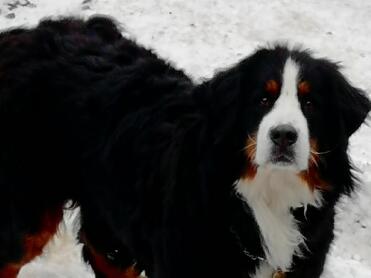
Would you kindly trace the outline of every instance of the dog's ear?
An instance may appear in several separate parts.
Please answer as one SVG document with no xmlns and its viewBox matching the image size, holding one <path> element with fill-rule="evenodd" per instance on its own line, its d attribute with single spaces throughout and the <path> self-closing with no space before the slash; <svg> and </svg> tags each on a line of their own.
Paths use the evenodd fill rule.
<svg viewBox="0 0 371 278">
<path fill-rule="evenodd" d="M 340 72 L 337 69 L 333 79 L 333 88 L 336 94 L 336 98 L 339 102 L 339 107 L 342 120 L 345 131 L 348 137 L 352 135 L 361 125 L 365 120 L 371 108 L 371 103 L 365 92 L 357 88 L 352 86 Z"/>
<path fill-rule="evenodd" d="M 227 112 L 231 108 L 237 104 L 240 91 L 241 82 L 240 81 L 240 73 L 237 65 L 230 69 L 219 73 L 213 78 L 207 82 L 209 98 L 210 109 L 216 114 Z"/>
<path fill-rule="evenodd" d="M 203 108 L 208 118 L 208 126 L 213 134 L 215 142 L 219 142 L 223 138 L 228 135 L 237 123 L 239 110 L 238 108 L 241 101 L 241 74 L 238 65 L 220 72 L 210 79 L 199 85 L 196 89 L 195 95 Z"/>
<path fill-rule="evenodd" d="M 122 37 L 121 31 L 118 24 L 114 19 L 104 16 L 93 16 L 86 22 L 86 26 L 88 30 L 99 36 L 102 39 L 109 43 L 113 43 L 123 38 Z"/>
<path fill-rule="evenodd" d="M 228 69 L 222 70 L 213 77 L 198 86 L 194 95 L 196 96 L 206 112 L 208 119 L 209 126 L 214 134 L 215 142 L 219 142 L 229 135 L 237 137 L 237 132 L 246 132 L 246 130 L 242 130 L 244 126 L 244 121 L 246 121 L 246 110 L 247 100 L 250 95 L 251 89 L 251 85 L 255 79 L 256 72 L 256 68 L 260 61 L 269 51 L 266 49 L 259 49 L 254 53 L 247 57 Z"/>
</svg>

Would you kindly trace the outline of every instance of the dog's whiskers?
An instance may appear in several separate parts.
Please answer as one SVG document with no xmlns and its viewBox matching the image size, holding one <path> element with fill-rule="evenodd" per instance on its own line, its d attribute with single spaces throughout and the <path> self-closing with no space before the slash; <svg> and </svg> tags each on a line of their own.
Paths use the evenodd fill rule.
<svg viewBox="0 0 371 278">
<path fill-rule="evenodd" d="M 249 141 L 256 143 L 256 139 L 252 137 L 249 135 L 248 136 Z"/>
<path fill-rule="evenodd" d="M 258 144 L 254 143 L 252 143 L 246 146 L 242 149 L 243 151 L 248 150 L 252 148 L 256 148 L 254 147 Z"/>
<path fill-rule="evenodd" d="M 313 154 L 318 155 L 327 154 L 333 151 L 330 150 L 328 151 L 318 152 L 313 150 L 309 151 Z"/>
<path fill-rule="evenodd" d="M 310 156 L 310 160 L 317 168 L 319 166 L 318 161 L 318 156 L 312 155 Z"/>
</svg>

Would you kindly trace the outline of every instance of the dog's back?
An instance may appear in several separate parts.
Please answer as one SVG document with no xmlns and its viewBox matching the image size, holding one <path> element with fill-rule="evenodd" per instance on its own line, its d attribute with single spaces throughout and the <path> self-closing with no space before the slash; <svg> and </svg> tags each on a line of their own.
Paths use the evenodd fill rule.
<svg viewBox="0 0 371 278">
<path fill-rule="evenodd" d="M 87 21 L 71 18 L 56 20 L 44 20 L 37 27 L 30 29 L 15 29 L 6 31 L 0 34 L 0 181 L 1 188 L 0 201 L 0 214 L 3 220 L 0 224 L 0 277 L 15 277 L 21 266 L 40 253 L 44 245 L 53 235 L 62 216 L 62 206 L 67 199 L 80 200 L 83 184 L 86 176 L 90 174 L 86 161 L 96 160 L 121 118 L 135 110 L 153 104 L 167 94 L 189 86 L 190 82 L 186 76 L 158 58 L 152 52 L 138 46 L 133 41 L 123 38 L 117 26 L 112 20 L 102 17 L 95 17 Z M 153 83 L 157 84 L 157 89 L 153 91 Z"/>
</svg>

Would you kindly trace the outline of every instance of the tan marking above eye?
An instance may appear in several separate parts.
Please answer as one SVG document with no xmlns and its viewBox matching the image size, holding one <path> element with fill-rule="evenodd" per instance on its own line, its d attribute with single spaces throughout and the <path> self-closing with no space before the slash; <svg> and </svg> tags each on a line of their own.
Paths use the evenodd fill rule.
<svg viewBox="0 0 371 278">
<path fill-rule="evenodd" d="M 300 95 L 305 95 L 309 93 L 310 91 L 310 86 L 309 82 L 305 81 L 301 81 L 298 86 L 298 91 Z"/>
<path fill-rule="evenodd" d="M 265 90 L 269 93 L 273 95 L 275 95 L 279 93 L 279 88 L 280 90 L 278 82 L 276 80 L 270 79 L 272 80 L 268 80 L 265 85 Z"/>
</svg>

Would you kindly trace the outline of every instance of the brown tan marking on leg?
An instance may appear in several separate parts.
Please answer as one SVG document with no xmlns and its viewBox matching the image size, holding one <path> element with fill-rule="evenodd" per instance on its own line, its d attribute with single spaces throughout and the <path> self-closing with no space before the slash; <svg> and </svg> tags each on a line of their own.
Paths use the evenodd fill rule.
<svg viewBox="0 0 371 278">
<path fill-rule="evenodd" d="M 54 235 L 57 232 L 58 226 L 61 221 L 63 217 L 63 210 L 62 206 L 58 207 L 58 208 L 45 212 L 40 223 L 40 227 L 38 232 L 34 234 L 27 235 L 24 239 L 23 246 L 23 253 L 24 255 L 21 261 L 16 263 L 12 263 L 6 266 L 0 270 L 0 278 L 16 278 L 20 270 L 23 266 L 31 261 L 42 253 L 44 247 Z"/>
<path fill-rule="evenodd" d="M 21 267 L 20 267 L 17 265 L 8 265 L 1 269 L 0 272 L 0 277 L 3 278 L 16 278 Z"/>
</svg>

